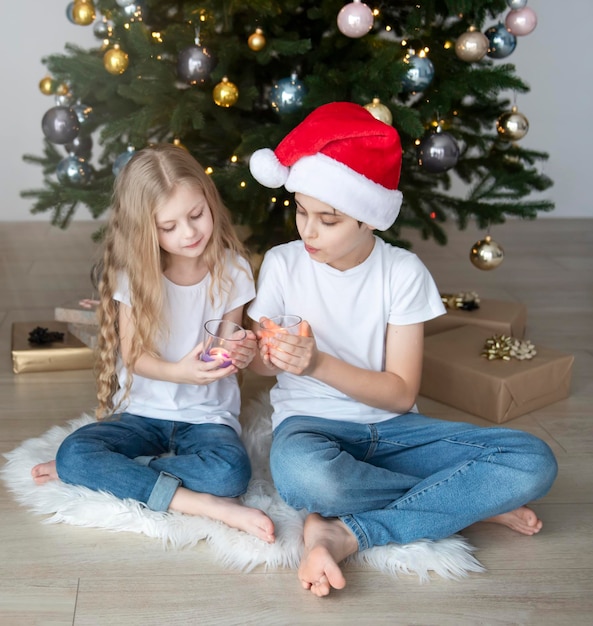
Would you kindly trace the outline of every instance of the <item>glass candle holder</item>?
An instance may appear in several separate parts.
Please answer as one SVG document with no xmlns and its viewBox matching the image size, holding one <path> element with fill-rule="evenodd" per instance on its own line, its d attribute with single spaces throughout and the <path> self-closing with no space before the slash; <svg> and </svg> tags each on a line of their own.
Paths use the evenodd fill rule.
<svg viewBox="0 0 593 626">
<path fill-rule="evenodd" d="M 204 325 L 204 331 L 205 333 L 203 351 L 200 358 L 204 361 L 210 362 L 220 358 L 224 359 L 219 367 L 227 367 L 231 365 L 232 361 L 232 356 L 237 343 L 246 337 L 246 331 L 239 325 L 228 320 L 218 319 L 207 321 Z"/>
</svg>

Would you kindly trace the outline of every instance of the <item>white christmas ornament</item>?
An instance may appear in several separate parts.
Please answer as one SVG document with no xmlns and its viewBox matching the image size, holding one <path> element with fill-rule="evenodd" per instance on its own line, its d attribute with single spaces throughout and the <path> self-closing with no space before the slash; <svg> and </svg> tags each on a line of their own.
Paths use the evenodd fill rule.
<svg viewBox="0 0 593 626">
<path fill-rule="evenodd" d="M 352 38 L 359 38 L 367 34 L 372 28 L 374 21 L 374 17 L 370 8 L 360 0 L 356 0 L 344 6 L 340 11 L 337 17 L 337 24 L 340 31 L 345 35 Z"/>
</svg>

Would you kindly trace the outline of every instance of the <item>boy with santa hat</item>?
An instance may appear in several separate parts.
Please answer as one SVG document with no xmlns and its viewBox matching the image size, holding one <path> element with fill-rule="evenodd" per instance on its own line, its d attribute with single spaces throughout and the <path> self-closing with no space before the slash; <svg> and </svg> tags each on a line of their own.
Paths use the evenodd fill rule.
<svg viewBox="0 0 593 626">
<path fill-rule="evenodd" d="M 277 491 L 290 506 L 308 511 L 304 527 L 304 554 L 298 571 L 302 586 L 320 597 L 346 585 L 340 562 L 357 551 L 380 545 L 444 538 L 480 520 L 500 523 L 529 536 L 541 530 L 542 522 L 525 504 L 546 494 L 554 480 L 558 469 L 553 453 L 542 440 L 521 431 L 436 420 L 417 413 L 416 402 L 421 376 L 424 322 L 444 313 L 440 295 L 427 269 L 414 253 L 389 245 L 372 231 L 389 229 L 399 212 L 403 197 L 398 188 L 402 153 L 398 132 L 355 103 L 337 102 L 319 107 L 285 137 L 275 150 L 257 150 L 252 156 L 249 169 L 263 186 L 295 192 L 297 230 L 302 239 L 271 248 L 266 254 L 259 274 L 257 295 L 248 310 L 260 339 L 260 354 L 251 366 L 261 374 L 278 376 L 271 393 L 274 433 L 270 463 Z M 279 333 L 264 341 L 256 321 L 282 314 L 298 314 L 303 320 L 300 335 Z"/>
</svg>

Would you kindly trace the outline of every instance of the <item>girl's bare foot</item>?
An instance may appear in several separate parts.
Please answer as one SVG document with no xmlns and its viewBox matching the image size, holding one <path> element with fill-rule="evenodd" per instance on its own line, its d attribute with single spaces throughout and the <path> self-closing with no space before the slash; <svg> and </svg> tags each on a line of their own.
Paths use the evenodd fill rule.
<svg viewBox="0 0 593 626">
<path fill-rule="evenodd" d="M 341 589 L 345 587 L 346 581 L 339 566 L 340 562 L 358 550 L 358 542 L 350 530 L 338 518 L 324 518 L 314 512 L 306 518 L 304 528 L 304 539 L 305 549 L 298 572 L 299 578 L 304 589 L 308 589 L 315 595 L 320 597 L 328 595 L 332 588 Z"/>
<path fill-rule="evenodd" d="M 180 487 L 176 492 L 170 504 L 170 509 L 188 514 L 207 517 L 224 522 L 229 526 L 246 532 L 268 543 L 275 543 L 275 531 L 273 521 L 261 510 L 245 506 L 235 498 L 220 497 L 209 494 L 199 493 Z"/>
<path fill-rule="evenodd" d="M 491 517 L 482 521 L 496 523 L 504 525 L 515 531 L 525 535 L 533 535 L 537 533 L 541 530 L 543 523 L 537 516 L 535 512 L 527 507 L 523 506 L 510 512 Z"/>
<path fill-rule="evenodd" d="M 40 485 L 49 482 L 53 480 L 58 480 L 58 475 L 56 469 L 56 465 L 55 460 L 45 463 L 41 463 L 33 467 L 31 471 L 31 474 L 35 483 Z"/>
</svg>

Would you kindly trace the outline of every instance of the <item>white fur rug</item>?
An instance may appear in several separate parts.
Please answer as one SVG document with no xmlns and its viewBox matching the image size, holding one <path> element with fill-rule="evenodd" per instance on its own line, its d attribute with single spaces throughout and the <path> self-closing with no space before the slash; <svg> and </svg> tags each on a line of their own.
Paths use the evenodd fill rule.
<svg viewBox="0 0 593 626">
<path fill-rule="evenodd" d="M 139 533 L 161 540 L 165 547 L 179 549 L 191 547 L 201 541 L 206 541 L 224 567 L 248 571 L 259 565 L 269 568 L 298 567 L 302 550 L 302 528 L 305 515 L 287 506 L 278 495 L 270 479 L 268 457 L 271 440 L 271 409 L 266 394 L 247 402 L 242 413 L 243 438 L 253 464 L 253 478 L 243 499 L 245 504 L 265 511 L 275 522 L 277 539 L 272 546 L 243 532 L 209 519 L 174 513 L 153 512 L 132 499 L 123 501 L 111 495 L 54 481 L 36 486 L 29 472 L 35 464 L 53 459 L 62 440 L 71 432 L 94 419 L 87 414 L 62 426 L 54 426 L 41 437 L 28 440 L 4 455 L 8 461 L 0 471 L 8 489 L 12 491 L 17 501 L 36 514 L 47 515 L 44 523 L 61 523 Z M 471 572 L 482 572 L 484 568 L 473 555 L 474 549 L 463 537 L 457 535 L 438 541 L 422 540 L 410 544 L 375 547 L 352 556 L 348 561 L 394 575 L 415 573 L 421 581 L 429 581 L 431 572 L 444 578 L 460 578 Z"/>
</svg>

